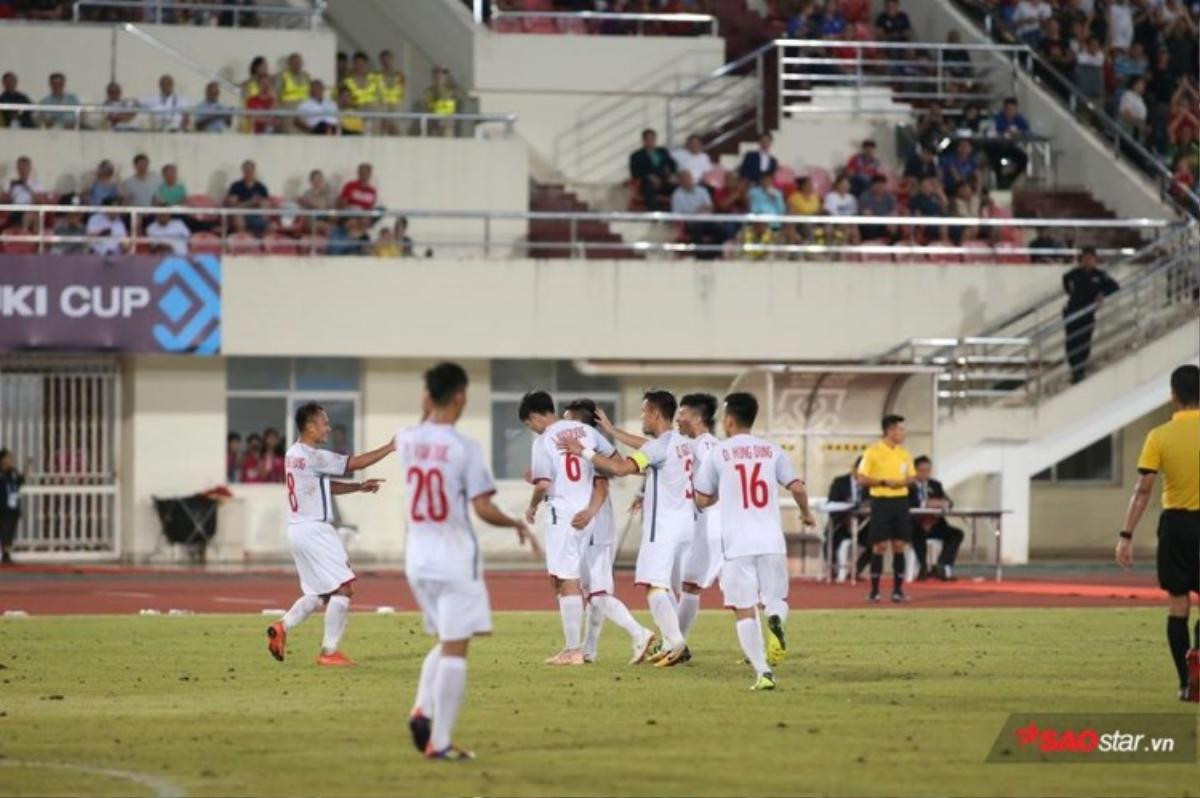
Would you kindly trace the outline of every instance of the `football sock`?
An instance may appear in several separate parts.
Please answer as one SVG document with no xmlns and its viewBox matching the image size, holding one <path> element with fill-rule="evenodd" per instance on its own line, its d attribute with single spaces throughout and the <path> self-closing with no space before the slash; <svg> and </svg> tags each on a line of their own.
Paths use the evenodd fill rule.
<svg viewBox="0 0 1200 798">
<path fill-rule="evenodd" d="M 870 561 L 873 555 L 872 551 L 868 548 L 862 550 L 859 554 L 855 564 L 855 574 L 860 574 Z"/>
<path fill-rule="evenodd" d="M 736 621 L 736 632 L 743 652 L 757 674 L 763 674 L 769 672 L 766 662 L 764 643 L 761 627 L 757 619 L 753 618 L 746 618 Z"/>
<path fill-rule="evenodd" d="M 668 591 L 657 587 L 648 593 L 648 602 L 651 613 L 663 636 L 664 644 L 668 649 L 675 650 L 681 647 L 684 643 L 679 625 L 678 616 Z"/>
<path fill-rule="evenodd" d="M 685 640 L 688 636 L 697 616 L 700 602 L 700 598 L 698 594 L 687 592 L 683 592 L 679 601 L 679 610 L 678 614 L 680 631 Z"/>
<path fill-rule="evenodd" d="M 897 593 L 902 592 L 905 570 L 906 572 L 906 558 L 904 552 L 893 552 L 892 565 L 894 581 L 893 592 Z"/>
<path fill-rule="evenodd" d="M 788 618 L 789 608 L 785 601 L 772 601 L 767 603 L 765 611 L 768 618 L 771 616 L 779 616 L 781 623 L 786 624 Z"/>
<path fill-rule="evenodd" d="M 419 678 L 415 704 L 414 708 L 427 718 L 433 717 L 434 703 L 434 686 L 440 659 L 441 645 L 436 642 L 423 661 Z"/>
<path fill-rule="evenodd" d="M 565 650 L 575 650 L 580 648 L 581 629 L 583 617 L 583 601 L 580 595 L 559 596 L 559 603 L 565 642 Z"/>
<path fill-rule="evenodd" d="M 465 657 L 442 655 L 437 666 L 437 673 L 434 685 L 434 713 L 432 718 L 430 744 L 433 750 L 440 751 L 451 745 L 453 729 L 464 697 L 467 672 L 467 663 Z"/>
<path fill-rule="evenodd" d="M 1189 647 L 1189 636 L 1186 617 L 1168 616 L 1167 623 L 1167 638 L 1173 662 L 1177 670 L 1181 687 L 1188 683 L 1186 658 Z"/>
<path fill-rule="evenodd" d="M 322 651 L 327 654 L 331 654 L 338 650 L 338 646 L 346 628 L 350 604 L 350 598 L 342 595 L 336 595 L 329 598 L 326 608 L 325 615 L 324 637 L 322 645 Z"/>
<path fill-rule="evenodd" d="M 848 538 L 840 542 L 837 548 L 836 555 L 836 564 L 838 568 L 846 568 L 850 550 L 851 550 L 851 542 Z"/>
<path fill-rule="evenodd" d="M 285 630 L 289 631 L 301 623 L 321 606 L 321 599 L 317 596 L 301 596 L 285 614 L 281 620 Z"/>
<path fill-rule="evenodd" d="M 882 554 L 876 553 L 872 553 L 870 559 L 870 572 L 871 588 L 873 593 L 878 593 L 880 580 L 883 568 L 883 558 Z"/>
<path fill-rule="evenodd" d="M 1198 620 L 1195 625 L 1195 648 L 1200 650 L 1200 620 Z"/>
<path fill-rule="evenodd" d="M 624 603 L 614 596 L 605 594 L 597 597 L 592 601 L 598 601 L 603 609 L 608 619 L 614 622 L 636 640 L 641 638 L 643 628 L 640 624 L 632 615 Z"/>
<path fill-rule="evenodd" d="M 597 649 L 600 635 L 605 619 L 605 613 L 602 605 L 603 595 L 593 596 L 587 607 L 587 628 L 583 648 L 585 653 L 594 655 Z"/>
</svg>

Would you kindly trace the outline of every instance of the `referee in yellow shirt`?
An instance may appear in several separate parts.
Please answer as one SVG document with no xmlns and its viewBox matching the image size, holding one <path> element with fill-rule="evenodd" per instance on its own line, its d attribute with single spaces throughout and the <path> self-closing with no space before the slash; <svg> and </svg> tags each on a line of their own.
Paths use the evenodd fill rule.
<svg viewBox="0 0 1200 798">
<path fill-rule="evenodd" d="M 1179 677 L 1181 700 L 1200 701 L 1200 689 L 1188 690 L 1188 666 L 1190 591 L 1200 592 L 1200 367 L 1185 364 L 1171 374 L 1171 396 L 1174 412 L 1171 421 L 1150 430 L 1138 461 L 1139 479 L 1129 505 L 1116 550 L 1116 561 L 1125 569 L 1133 564 L 1132 536 L 1149 502 L 1156 474 L 1162 473 L 1164 481 L 1161 513 L 1158 526 L 1157 571 L 1160 585 L 1168 594 L 1167 639 L 1171 656 Z M 1200 650 L 1200 625 L 1198 621 L 1196 628 L 1196 647 Z"/>
<path fill-rule="evenodd" d="M 879 587 L 883 566 L 883 555 L 890 548 L 893 554 L 892 561 L 894 584 L 891 600 L 896 604 L 908 601 L 902 589 L 905 567 L 905 549 L 912 539 L 912 527 L 909 509 L 909 485 L 916 479 L 912 455 L 902 445 L 906 438 L 905 418 L 898 415 L 886 415 L 882 420 L 883 438 L 865 450 L 858 467 L 857 478 L 859 483 L 869 490 L 871 507 L 868 531 L 868 543 L 872 550 L 870 562 L 871 591 L 867 600 L 876 604 L 880 599 Z"/>
</svg>

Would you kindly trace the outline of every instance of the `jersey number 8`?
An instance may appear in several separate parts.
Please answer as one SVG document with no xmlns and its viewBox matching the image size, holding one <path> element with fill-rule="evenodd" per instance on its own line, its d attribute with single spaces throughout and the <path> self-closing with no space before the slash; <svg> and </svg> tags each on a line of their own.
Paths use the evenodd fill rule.
<svg viewBox="0 0 1200 798">
<path fill-rule="evenodd" d="M 407 481 L 412 485 L 413 493 L 410 504 L 412 520 L 418 522 L 430 521 L 441 522 L 447 518 L 449 509 L 448 500 L 445 492 L 443 475 L 440 469 L 434 468 L 424 471 L 415 466 L 410 468 L 407 474 Z"/>
<path fill-rule="evenodd" d="M 298 499 L 295 492 L 295 481 L 293 473 L 288 473 L 286 477 L 287 492 L 289 505 L 292 512 L 296 512 L 298 509 Z"/>
</svg>

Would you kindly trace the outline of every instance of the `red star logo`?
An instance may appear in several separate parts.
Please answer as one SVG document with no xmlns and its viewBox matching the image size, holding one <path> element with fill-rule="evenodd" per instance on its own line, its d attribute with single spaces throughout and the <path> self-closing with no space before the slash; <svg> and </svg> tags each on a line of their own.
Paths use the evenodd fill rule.
<svg viewBox="0 0 1200 798">
<path fill-rule="evenodd" d="M 1020 745 L 1025 746 L 1032 744 L 1037 741 L 1039 734 L 1039 730 L 1035 722 L 1031 722 L 1028 726 L 1022 727 L 1015 730 L 1016 736 Z"/>
</svg>

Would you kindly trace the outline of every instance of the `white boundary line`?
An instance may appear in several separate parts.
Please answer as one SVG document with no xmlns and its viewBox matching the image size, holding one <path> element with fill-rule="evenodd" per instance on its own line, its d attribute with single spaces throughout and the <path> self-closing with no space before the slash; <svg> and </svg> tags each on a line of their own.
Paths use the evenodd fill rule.
<svg viewBox="0 0 1200 798">
<path fill-rule="evenodd" d="M 42 762 L 19 760 L 0 759 L 0 766 L 50 769 L 74 771 L 87 774 L 105 776 L 135 783 L 152 790 L 156 798 L 186 798 L 187 793 L 184 788 L 165 778 L 151 774 L 125 770 L 105 768 L 69 763 Z"/>
</svg>

